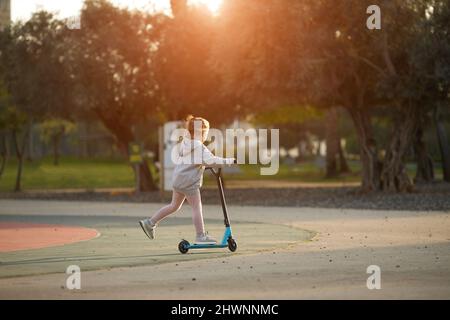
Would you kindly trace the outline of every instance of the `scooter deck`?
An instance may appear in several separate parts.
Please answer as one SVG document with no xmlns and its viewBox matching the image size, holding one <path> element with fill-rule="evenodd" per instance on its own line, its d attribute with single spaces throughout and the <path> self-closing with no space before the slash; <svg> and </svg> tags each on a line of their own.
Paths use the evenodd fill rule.
<svg viewBox="0 0 450 320">
<path fill-rule="evenodd" d="M 187 248 L 192 249 L 200 249 L 217 248 L 227 248 L 228 246 L 228 244 L 192 244 Z"/>
<path fill-rule="evenodd" d="M 220 243 L 212 244 L 190 244 L 188 248 L 191 249 L 196 249 L 215 248 L 224 248 L 228 247 L 228 239 L 232 237 L 232 232 L 231 227 L 226 227 L 225 230 L 222 240 Z"/>
</svg>

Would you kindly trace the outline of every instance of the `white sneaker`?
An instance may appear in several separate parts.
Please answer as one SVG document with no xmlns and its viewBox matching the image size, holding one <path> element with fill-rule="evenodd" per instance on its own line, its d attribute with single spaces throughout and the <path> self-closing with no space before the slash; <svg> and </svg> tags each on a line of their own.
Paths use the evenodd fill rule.
<svg viewBox="0 0 450 320">
<path fill-rule="evenodd" d="M 216 244 L 217 242 L 218 241 L 208 235 L 209 234 L 205 233 L 201 235 L 197 235 L 196 238 L 195 243 L 198 244 Z"/>
<path fill-rule="evenodd" d="M 148 237 L 149 238 L 153 240 L 154 238 L 155 240 L 155 233 L 156 225 L 153 225 L 150 221 L 150 219 L 147 219 L 139 221 L 139 223 L 141 227 L 144 232 Z"/>
</svg>

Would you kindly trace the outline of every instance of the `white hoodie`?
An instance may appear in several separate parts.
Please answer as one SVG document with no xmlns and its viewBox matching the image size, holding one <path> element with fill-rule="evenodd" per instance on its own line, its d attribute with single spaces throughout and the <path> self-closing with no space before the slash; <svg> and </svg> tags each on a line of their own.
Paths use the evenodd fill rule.
<svg viewBox="0 0 450 320">
<path fill-rule="evenodd" d="M 202 186 L 203 180 L 203 174 L 206 166 L 211 167 L 220 167 L 226 165 L 232 165 L 236 159 L 218 157 L 212 154 L 210 150 L 199 140 L 195 140 L 185 137 L 179 146 L 177 163 L 174 170 L 173 177 L 173 189 L 178 192 L 188 195 L 192 195 L 196 193 L 198 189 Z"/>
</svg>

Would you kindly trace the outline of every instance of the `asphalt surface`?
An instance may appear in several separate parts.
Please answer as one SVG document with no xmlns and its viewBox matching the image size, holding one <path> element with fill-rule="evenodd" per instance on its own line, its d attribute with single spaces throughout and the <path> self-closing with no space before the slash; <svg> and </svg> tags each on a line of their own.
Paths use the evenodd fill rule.
<svg viewBox="0 0 450 320">
<path fill-rule="evenodd" d="M 8 276 L 0 279 L 0 298 L 5 299 L 181 299 L 435 299 L 450 299 L 450 215 L 449 211 L 329 209 L 309 208 L 230 206 L 231 217 L 236 226 L 236 239 L 248 237 L 239 248 L 240 254 L 231 254 L 226 251 L 206 254 L 194 253 L 188 257 L 170 252 L 172 261 L 150 264 L 98 266 L 91 271 L 81 268 L 81 290 L 68 290 L 65 286 L 68 275 L 63 271 L 23 276 Z M 158 208 L 158 204 L 134 203 L 0 200 L 0 216 L 4 219 L 40 219 L 44 217 L 47 222 L 60 219 L 78 218 L 97 219 L 100 224 L 104 218 L 113 217 L 126 221 L 149 214 Z M 166 233 L 173 227 L 174 232 L 187 232 L 188 228 L 189 208 L 183 208 L 182 215 L 166 225 Z M 371 290 L 367 289 L 367 268 L 373 265 L 380 266 L 381 290 Z M 205 205 L 205 215 L 211 220 L 208 225 L 220 220 L 220 207 Z M 293 230 L 299 233 L 313 231 L 318 233 L 309 241 L 291 234 Z M 158 241 L 148 244 L 149 255 L 158 245 Z M 0 263 L 0 278 L 5 266 Z M 250 226 L 238 231 L 240 224 Z M 159 232 L 164 233 L 164 225 Z M 4 259 L 0 253 L 0 262 Z"/>
<path fill-rule="evenodd" d="M 362 194 L 357 186 L 353 186 L 349 183 L 345 184 L 337 184 L 329 183 L 323 184 L 280 181 L 266 181 L 262 180 L 248 181 L 239 181 L 225 180 L 227 203 L 232 205 L 271 207 L 326 208 L 374 210 L 393 211 L 397 210 L 420 211 L 450 211 L 450 183 L 440 182 L 415 186 L 414 192 L 408 193 L 391 193 L 381 192 Z M 142 193 L 137 195 L 130 189 L 103 189 L 93 190 L 71 189 L 69 190 L 31 190 L 21 193 L 0 193 L 0 199 L 33 200 L 88 201 L 144 203 L 157 203 L 171 201 L 171 192 L 160 193 L 159 191 Z M 202 200 L 204 204 L 220 204 L 216 185 L 206 185 L 202 192 Z"/>
</svg>

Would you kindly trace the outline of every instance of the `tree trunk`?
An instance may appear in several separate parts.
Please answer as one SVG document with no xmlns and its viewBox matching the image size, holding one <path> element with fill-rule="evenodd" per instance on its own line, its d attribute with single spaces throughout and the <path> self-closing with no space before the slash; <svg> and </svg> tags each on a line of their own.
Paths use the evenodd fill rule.
<svg viewBox="0 0 450 320">
<path fill-rule="evenodd" d="M 303 142 L 301 139 L 297 144 L 298 152 L 298 156 L 296 160 L 297 163 L 300 163 L 303 159 L 303 155 L 304 157 L 302 150 L 303 152 L 302 148 L 302 144 Z"/>
<path fill-rule="evenodd" d="M 405 165 L 405 156 L 411 145 L 412 139 L 416 132 L 418 123 L 417 114 L 414 109 L 408 108 L 401 118 L 396 121 L 390 142 L 387 149 L 383 164 L 382 176 L 381 177 L 383 191 L 390 192 L 411 192 L 413 188 L 412 182 L 407 173 Z"/>
<path fill-rule="evenodd" d="M 350 168 L 344 154 L 342 146 L 340 140 L 338 145 L 339 161 L 339 173 L 347 173 L 351 172 Z"/>
<path fill-rule="evenodd" d="M 0 174 L 0 180 L 2 176 L 5 168 L 6 167 L 7 159 L 5 155 L 3 154 L 1 155 Z"/>
<path fill-rule="evenodd" d="M 336 108 L 332 108 L 327 110 L 326 117 L 325 116 L 326 122 L 325 126 L 326 130 L 326 178 L 333 178 L 338 176 L 337 163 L 337 157 L 339 149 L 339 141 L 337 123 L 337 112 Z"/>
<path fill-rule="evenodd" d="M 53 163 L 56 167 L 57 166 L 59 165 L 60 151 L 60 143 L 62 138 L 64 134 L 64 127 L 62 127 L 60 131 L 55 134 L 52 138 L 53 142 L 53 151 L 54 159 Z"/>
<path fill-rule="evenodd" d="M 59 164 L 59 160 L 58 143 L 58 135 L 56 135 L 52 138 L 53 142 L 53 159 L 54 157 L 53 162 L 54 166 L 58 166 Z"/>
<path fill-rule="evenodd" d="M 316 158 L 317 157 L 321 157 L 321 150 L 322 144 L 322 140 L 318 139 L 320 140 L 318 140 L 317 149 L 315 153 Z"/>
<path fill-rule="evenodd" d="M 18 156 L 20 155 L 17 156 L 18 164 L 17 171 L 16 182 L 14 190 L 16 192 L 20 192 L 22 191 L 21 184 L 22 175 L 23 161 L 23 157 L 22 155 Z"/>
<path fill-rule="evenodd" d="M 152 173 L 151 172 L 146 161 L 145 160 L 140 164 L 139 165 L 139 178 L 140 188 L 139 192 L 154 191 L 158 189 L 153 179 Z M 126 150 L 126 154 L 128 158 L 129 157 L 128 148 L 129 143 L 135 141 L 133 137 L 129 139 L 123 140 L 120 142 L 123 150 Z M 133 164 L 133 170 L 135 170 Z"/>
<path fill-rule="evenodd" d="M 0 154 L 1 158 L 0 173 L 0 178 L 2 177 L 4 170 L 5 169 L 9 154 L 7 142 L 7 137 L 5 133 L 2 133 L 1 136 L 1 144 L 2 142 Z"/>
<path fill-rule="evenodd" d="M 135 138 L 131 128 L 120 124 L 120 122 L 115 119 L 111 119 L 104 116 L 101 112 L 97 112 L 97 113 L 105 126 L 116 138 L 118 142 L 120 150 L 129 158 L 129 148 L 128 150 L 129 143 L 135 141 Z M 140 190 L 141 192 L 150 191 L 154 191 L 158 189 L 154 181 L 150 170 L 145 160 L 144 162 L 139 165 Z M 133 165 L 133 170 L 135 170 Z"/>
<path fill-rule="evenodd" d="M 19 192 L 22 190 L 21 185 L 22 175 L 23 165 L 24 155 L 28 136 L 28 129 L 25 133 L 23 138 L 22 145 L 19 144 L 17 130 L 13 130 L 12 134 L 15 147 L 16 151 L 16 155 L 18 163 L 17 171 L 16 182 L 14 190 L 15 192 Z"/>
<path fill-rule="evenodd" d="M 87 121 L 85 122 L 83 122 L 80 126 L 81 130 L 80 131 L 80 157 L 84 159 L 88 157 L 88 136 L 89 132 L 88 131 L 88 127 L 89 125 Z"/>
<path fill-rule="evenodd" d="M 439 111 L 439 107 L 436 107 L 434 114 L 434 118 L 439 145 L 441 156 L 442 165 L 443 173 L 443 178 L 445 182 L 450 182 L 450 157 L 449 142 L 447 137 L 447 133 L 443 122 L 442 117 Z"/>
<path fill-rule="evenodd" d="M 433 161 L 428 153 L 426 145 L 423 139 L 424 131 L 422 126 L 420 126 L 417 131 L 415 137 L 414 146 L 414 150 L 416 158 L 417 167 L 416 171 L 416 175 L 414 181 L 416 183 L 428 183 L 434 181 L 434 174 Z"/>
<path fill-rule="evenodd" d="M 329 178 L 337 177 L 341 173 L 346 173 L 350 172 L 350 170 L 342 149 L 339 129 L 338 126 L 340 114 L 338 108 L 332 108 L 327 111 L 326 118 L 326 132 L 327 154 L 327 168 L 326 177 Z"/>
<path fill-rule="evenodd" d="M 23 152 L 26 153 L 26 160 L 29 162 L 33 162 L 34 154 L 34 147 L 33 142 L 34 142 L 32 126 L 34 125 L 31 123 L 29 125 L 30 127 L 28 131 L 27 144 L 27 152 Z"/>
<path fill-rule="evenodd" d="M 144 162 L 139 165 L 140 183 L 140 190 L 138 191 L 154 191 L 158 189 L 153 180 L 153 178 L 150 170 L 146 161 L 144 159 Z"/>
<path fill-rule="evenodd" d="M 360 155 L 362 168 L 361 171 L 361 190 L 364 192 L 372 192 L 381 190 L 381 185 L 380 181 L 381 173 L 381 164 L 378 158 L 378 152 L 376 142 L 373 135 L 372 125 L 370 121 L 370 116 L 367 110 L 362 108 L 349 108 L 348 110 L 350 114 L 356 130 L 360 147 Z"/>
</svg>

